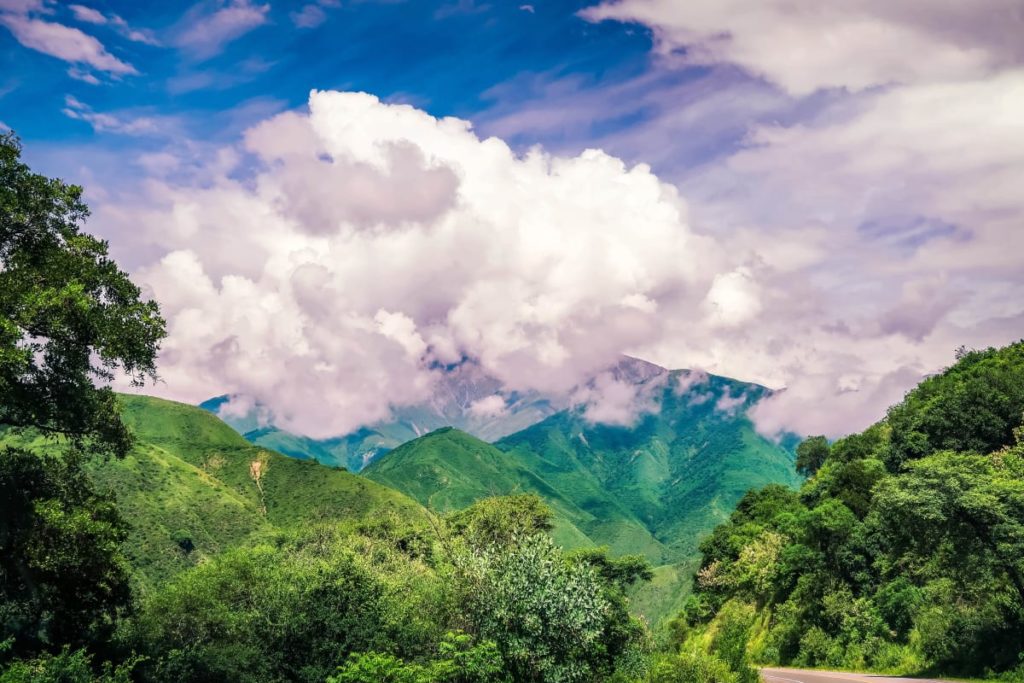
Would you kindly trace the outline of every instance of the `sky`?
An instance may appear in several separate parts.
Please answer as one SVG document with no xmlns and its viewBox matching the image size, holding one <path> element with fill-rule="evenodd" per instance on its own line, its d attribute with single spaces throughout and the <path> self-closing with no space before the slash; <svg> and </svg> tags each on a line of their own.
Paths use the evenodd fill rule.
<svg viewBox="0 0 1024 683">
<path fill-rule="evenodd" d="M 955 349 L 1004 345 L 1024 337 L 1024 5 L 1017 0 L 948 3 L 931 0 L 604 0 L 509 2 L 386 0 L 207 0 L 180 2 L 0 0 L 0 129 L 17 131 L 33 169 L 83 185 L 93 213 L 86 228 L 110 241 L 111 253 L 148 295 L 160 302 L 169 327 L 154 393 L 191 402 L 226 393 L 267 406 L 280 426 L 318 438 L 341 434 L 429 396 L 441 368 L 470 359 L 512 388 L 567 395 L 625 352 L 669 367 L 695 368 L 784 389 L 752 410 L 761 431 L 839 436 L 872 424 L 922 378 L 952 363 Z M 623 404 L 623 388 L 597 382 L 587 391 L 588 402 Z M 635 396 L 633 414 L 650 409 L 647 397 Z"/>
</svg>

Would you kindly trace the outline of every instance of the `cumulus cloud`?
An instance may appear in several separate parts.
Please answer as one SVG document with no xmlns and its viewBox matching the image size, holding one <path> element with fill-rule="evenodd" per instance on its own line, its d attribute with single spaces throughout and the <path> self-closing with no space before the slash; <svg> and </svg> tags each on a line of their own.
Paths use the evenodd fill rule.
<svg viewBox="0 0 1024 683">
<path fill-rule="evenodd" d="M 198 59 L 207 59 L 220 53 L 225 45 L 239 38 L 254 29 L 266 23 L 270 4 L 255 4 L 250 0 L 221 0 L 215 3 L 201 2 L 186 14 L 174 44 Z"/>
<path fill-rule="evenodd" d="M 253 397 L 273 413 L 276 425 L 312 436 L 336 435 L 388 416 L 391 407 L 417 403 L 430 395 L 440 367 L 470 358 L 509 390 L 536 390 L 562 396 L 618 359 L 621 353 L 662 337 L 666 308 L 688 310 L 700 318 L 715 275 L 737 268 L 714 241 L 691 233 L 683 200 L 644 165 L 631 166 L 594 149 L 573 157 L 556 157 L 537 149 L 519 156 L 498 138 L 480 139 L 465 120 L 435 118 L 408 105 L 387 104 L 361 93 L 313 92 L 307 113 L 283 113 L 250 129 L 234 159 L 247 159 L 248 166 L 194 183 L 153 179 L 141 202 L 97 207 L 97 218 L 111 231 L 145 228 L 141 238 L 164 253 L 156 260 L 133 264 L 138 281 L 161 302 L 170 326 L 160 365 L 167 393 L 190 402 L 223 393 Z M 613 373 L 596 386 L 606 398 L 594 419 L 626 421 L 630 409 L 616 392 L 621 383 Z"/>
</svg>

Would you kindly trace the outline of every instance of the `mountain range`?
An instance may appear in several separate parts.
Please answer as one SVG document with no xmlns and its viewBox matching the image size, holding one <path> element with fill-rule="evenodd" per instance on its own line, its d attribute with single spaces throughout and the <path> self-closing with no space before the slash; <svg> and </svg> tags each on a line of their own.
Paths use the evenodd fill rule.
<svg viewBox="0 0 1024 683">
<path fill-rule="evenodd" d="M 446 368 L 430 400 L 421 404 L 394 408 L 390 419 L 378 422 L 339 437 L 317 440 L 287 432 L 273 425 L 272 418 L 262 406 L 256 405 L 238 415 L 230 407 L 230 397 L 224 394 L 201 403 L 200 407 L 216 414 L 251 442 L 299 459 L 309 459 L 357 472 L 384 453 L 404 443 L 442 427 L 453 426 L 487 441 L 492 441 L 525 428 L 558 411 L 558 401 L 535 392 L 508 391 L 500 381 L 486 374 L 471 360 Z"/>
</svg>

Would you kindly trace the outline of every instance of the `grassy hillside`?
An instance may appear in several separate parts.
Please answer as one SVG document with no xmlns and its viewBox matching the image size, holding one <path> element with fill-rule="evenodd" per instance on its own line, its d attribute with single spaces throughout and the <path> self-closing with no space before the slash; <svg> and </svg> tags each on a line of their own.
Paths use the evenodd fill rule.
<svg viewBox="0 0 1024 683">
<path fill-rule="evenodd" d="M 137 444 L 127 458 L 90 464 L 90 474 L 99 489 L 111 492 L 132 529 L 125 549 L 143 589 L 255 536 L 318 520 L 357 520 L 393 513 L 402 516 L 422 515 L 422 508 L 406 496 L 343 470 L 326 467 L 313 462 L 300 461 L 254 445 L 210 413 L 196 407 L 145 396 L 121 395 L 122 417 L 135 436 Z M 52 443 L 38 438 L 28 443 L 33 448 L 53 448 Z"/>
</svg>

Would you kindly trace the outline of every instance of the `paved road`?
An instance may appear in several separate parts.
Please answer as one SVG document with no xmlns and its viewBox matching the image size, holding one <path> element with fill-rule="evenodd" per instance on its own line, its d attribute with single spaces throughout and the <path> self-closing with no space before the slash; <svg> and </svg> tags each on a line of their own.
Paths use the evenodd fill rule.
<svg viewBox="0 0 1024 683">
<path fill-rule="evenodd" d="M 761 670 L 762 677 L 766 683 L 945 683 L 945 682 L 932 679 L 915 679 L 866 674 L 781 668 L 766 668 Z"/>
</svg>

